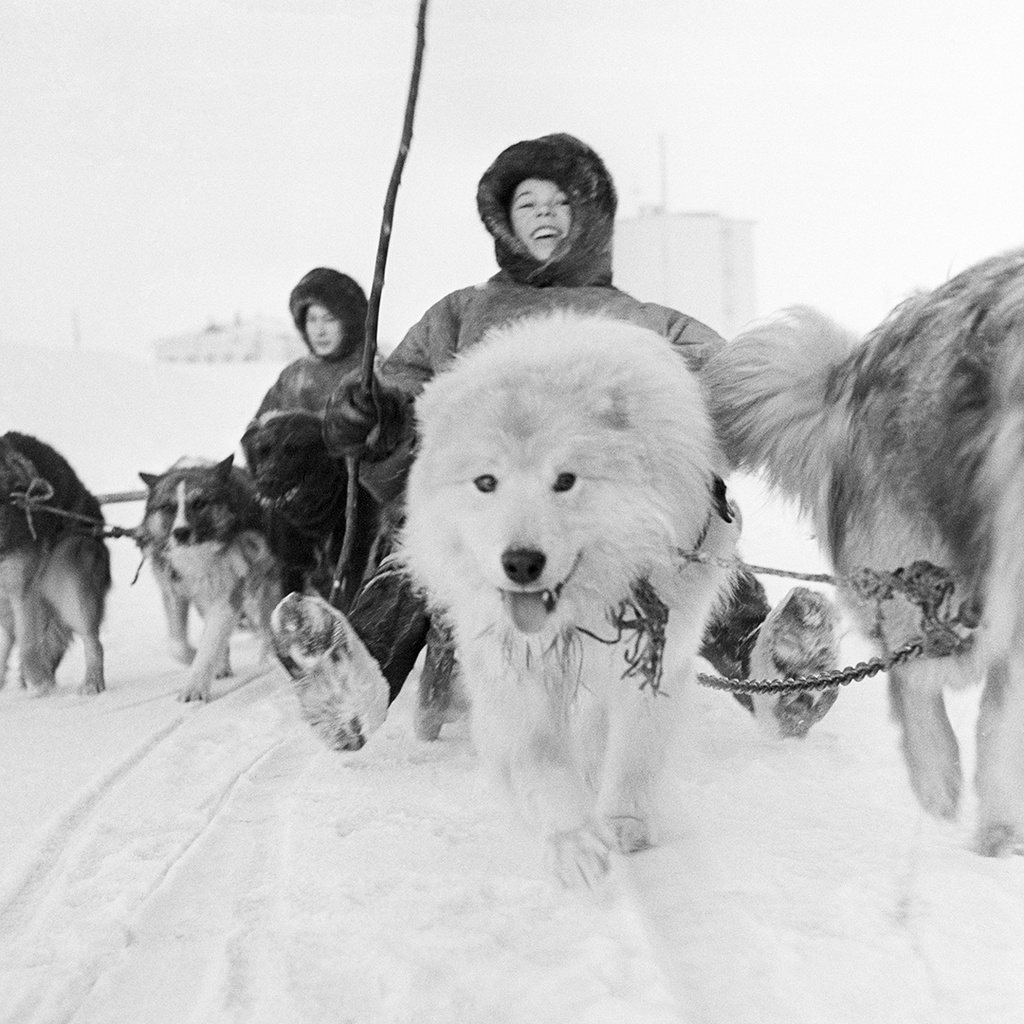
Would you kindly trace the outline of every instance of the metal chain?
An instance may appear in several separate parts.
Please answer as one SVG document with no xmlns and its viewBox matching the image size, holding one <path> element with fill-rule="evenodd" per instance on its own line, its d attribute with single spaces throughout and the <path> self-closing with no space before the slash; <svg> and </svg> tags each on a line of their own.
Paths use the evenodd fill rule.
<svg viewBox="0 0 1024 1024">
<path fill-rule="evenodd" d="M 954 612 L 953 607 L 954 582 L 947 571 L 921 559 L 891 572 L 863 568 L 848 576 L 838 577 L 827 574 L 798 573 L 747 564 L 737 557 L 726 559 L 700 552 L 680 551 L 676 553 L 686 561 L 718 565 L 725 568 L 744 568 L 755 574 L 765 574 L 835 585 L 846 584 L 861 599 L 874 602 L 880 616 L 882 603 L 899 595 L 918 607 L 921 616 L 922 634 L 888 656 L 827 673 L 772 680 L 740 680 L 700 673 L 697 678 L 705 686 L 740 693 L 785 693 L 833 688 L 868 677 L 917 657 L 943 657 L 968 651 L 981 618 L 981 604 L 974 598 L 965 599 Z"/>
<path fill-rule="evenodd" d="M 703 673 L 698 673 L 697 679 L 702 685 L 715 689 L 737 693 L 758 694 L 782 694 L 808 690 L 822 690 L 847 685 L 851 682 L 867 678 L 924 654 L 926 646 L 919 640 L 913 640 L 884 658 L 874 658 L 849 667 L 831 672 L 779 679 L 737 679 Z"/>
</svg>

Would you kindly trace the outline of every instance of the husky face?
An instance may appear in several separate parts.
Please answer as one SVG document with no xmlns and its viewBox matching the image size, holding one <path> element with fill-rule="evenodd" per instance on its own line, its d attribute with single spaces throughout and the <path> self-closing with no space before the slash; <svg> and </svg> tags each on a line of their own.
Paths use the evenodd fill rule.
<svg viewBox="0 0 1024 1024">
<path fill-rule="evenodd" d="M 165 473 L 158 475 L 139 473 L 149 490 L 143 527 L 144 537 L 166 552 L 178 548 L 209 544 L 227 545 L 242 530 L 255 527 L 252 487 L 244 471 L 233 466 L 233 455 L 217 464 L 195 460 L 180 460 Z"/>
<path fill-rule="evenodd" d="M 696 546 L 717 506 L 714 440 L 696 381 L 663 338 L 631 325 L 594 319 L 557 317 L 518 324 L 487 339 L 427 386 L 417 404 L 421 443 L 409 480 L 405 552 L 414 572 L 441 607 L 467 601 L 521 632 L 554 631 L 628 598 L 635 581 L 661 574 L 659 593 L 670 593 L 679 583 L 670 570 L 673 550 Z"/>
</svg>

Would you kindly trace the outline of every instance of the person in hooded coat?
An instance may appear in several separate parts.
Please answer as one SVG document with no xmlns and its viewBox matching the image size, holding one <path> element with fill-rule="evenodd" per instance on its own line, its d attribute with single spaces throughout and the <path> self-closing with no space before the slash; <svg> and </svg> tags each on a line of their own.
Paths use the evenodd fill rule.
<svg viewBox="0 0 1024 1024">
<path fill-rule="evenodd" d="M 459 352 L 479 342 L 491 328 L 528 314 L 567 309 L 634 323 L 664 335 L 697 374 L 725 342 L 714 330 L 692 317 L 665 306 L 639 301 L 612 284 L 612 246 L 617 197 L 612 179 L 600 157 L 587 144 L 565 133 L 518 142 L 504 150 L 483 174 L 477 190 L 478 213 L 493 239 L 499 271 L 484 283 L 453 291 L 429 308 L 380 367 L 368 396 L 355 375 L 342 381 L 328 402 L 324 423 L 324 440 L 335 455 L 360 457 L 360 482 L 382 503 L 399 506 L 416 445 L 412 403 L 425 383 L 447 366 Z M 379 668 L 394 701 L 430 634 L 421 687 L 444 696 L 453 663 L 450 637 L 442 623 L 431 622 L 422 600 L 394 562 L 386 557 L 350 606 L 347 617 Z M 724 675 L 745 677 L 758 628 L 770 610 L 764 589 L 751 573 L 742 572 L 730 606 L 709 627 L 701 653 Z M 550 224 L 533 232 L 546 238 L 544 245 L 535 245 L 528 212 L 520 217 L 519 204 L 548 207 Z M 553 209 L 552 192 L 566 207 Z"/>
<path fill-rule="evenodd" d="M 330 587 L 334 561 L 343 536 L 333 522 L 342 523 L 347 479 L 343 465 L 334 465 L 324 451 L 320 422 L 329 400 L 341 380 L 361 366 L 368 300 L 361 286 L 349 276 L 331 268 L 317 267 L 305 274 L 289 294 L 289 309 L 294 323 L 310 353 L 288 364 L 267 392 L 243 434 L 241 446 L 260 493 L 275 499 L 300 477 L 299 485 L 286 503 L 272 502 L 266 510 L 266 528 L 275 552 L 281 561 L 285 592 L 305 589 L 308 583 L 321 593 Z M 360 522 L 374 526 L 377 519 L 367 509 Z M 370 542 L 355 546 L 358 557 L 365 557 Z"/>
<path fill-rule="evenodd" d="M 292 290 L 289 299 L 291 317 L 309 352 L 286 366 L 264 397 L 255 415 L 254 421 L 270 410 L 305 410 L 322 415 L 331 396 L 342 379 L 359 368 L 362 356 L 365 322 L 368 303 L 362 287 L 350 277 L 331 268 L 317 267 L 305 274 Z"/>
</svg>

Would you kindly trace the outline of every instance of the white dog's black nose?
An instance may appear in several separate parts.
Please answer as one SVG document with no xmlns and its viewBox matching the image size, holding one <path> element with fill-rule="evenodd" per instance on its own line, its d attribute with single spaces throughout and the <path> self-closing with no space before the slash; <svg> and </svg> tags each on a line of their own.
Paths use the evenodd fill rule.
<svg viewBox="0 0 1024 1024">
<path fill-rule="evenodd" d="M 534 582 L 540 577 L 546 563 L 546 555 L 537 549 L 517 547 L 506 549 L 502 555 L 502 566 L 508 578 L 513 582 L 520 585 Z"/>
</svg>

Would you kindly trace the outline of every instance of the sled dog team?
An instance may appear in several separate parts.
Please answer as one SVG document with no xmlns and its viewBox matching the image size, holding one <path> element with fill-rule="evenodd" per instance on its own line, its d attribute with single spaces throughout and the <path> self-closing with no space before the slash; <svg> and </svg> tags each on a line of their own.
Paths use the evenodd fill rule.
<svg viewBox="0 0 1024 1024">
<path fill-rule="evenodd" d="M 501 269 L 487 284 L 454 292 L 433 307 L 377 371 L 369 395 L 359 383 L 358 285 L 321 267 L 293 291 L 291 313 L 311 353 L 282 373 L 242 440 L 249 471 L 232 463 L 182 459 L 160 475 L 142 474 L 149 493 L 137 540 L 150 559 L 166 611 L 171 654 L 191 667 L 182 700 L 209 700 L 213 680 L 229 673 L 229 637 L 243 618 L 272 642 L 310 725 L 332 749 L 357 750 L 369 740 L 422 653 L 418 734 L 426 737 L 467 704 L 473 743 L 488 773 L 542 838 L 553 873 L 565 884 L 597 884 L 614 852 L 631 853 L 656 843 L 653 793 L 676 720 L 672 694 L 693 683 L 703 658 L 733 676 L 803 675 L 837 667 L 836 616 L 822 597 L 799 587 L 773 612 L 736 555 L 743 517 L 725 487 L 732 469 L 757 471 L 809 513 L 834 565 L 840 596 L 885 654 L 922 635 L 922 610 L 896 593 L 869 599 L 850 583 L 861 570 L 894 571 L 924 561 L 945 569 L 950 586 L 938 603 L 961 609 L 959 642 L 947 656 L 912 658 L 888 671 L 890 699 L 913 792 L 939 818 L 956 815 L 962 788 L 960 757 L 942 691 L 985 679 L 978 728 L 976 850 L 994 857 L 1024 850 L 1024 249 L 993 258 L 904 303 L 862 341 L 808 308 L 782 311 L 725 343 L 697 320 L 633 299 L 610 284 L 614 187 L 598 156 L 564 134 L 509 146 L 481 179 L 477 203 Z M 17 642 L 23 681 L 45 692 L 74 632 L 86 646 L 86 691 L 104 688 L 100 625 L 111 575 L 105 543 L 79 523 L 103 523 L 99 506 L 60 454 L 34 438 L 11 432 L 0 442 L 0 667 Z M 359 456 L 362 515 L 342 612 L 326 599 L 344 527 L 345 457 Z M 835 697 L 751 701 L 758 718 L 777 735 L 802 735 Z M 186 633 L 190 606 L 204 621 L 197 648 Z"/>
</svg>

